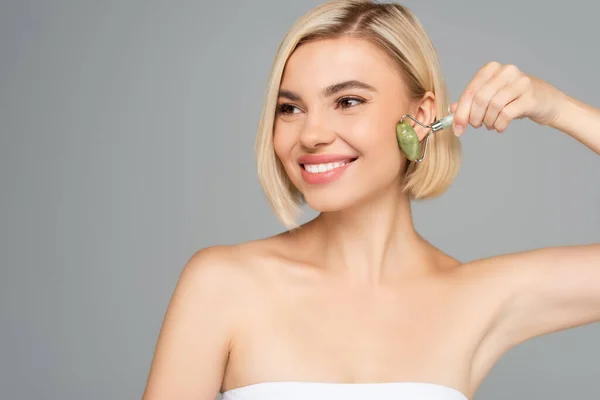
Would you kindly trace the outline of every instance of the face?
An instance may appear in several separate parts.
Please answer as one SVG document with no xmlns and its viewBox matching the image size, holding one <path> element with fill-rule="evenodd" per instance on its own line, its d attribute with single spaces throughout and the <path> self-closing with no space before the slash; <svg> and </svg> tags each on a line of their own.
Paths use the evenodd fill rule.
<svg viewBox="0 0 600 400">
<path fill-rule="evenodd" d="M 282 78 L 274 128 L 274 148 L 290 179 L 304 196 L 308 204 L 317 211 L 338 211 L 366 201 L 390 190 L 398 191 L 406 160 L 399 149 L 395 133 L 395 126 L 403 115 L 408 113 L 415 116 L 422 112 L 423 105 L 410 100 L 399 71 L 383 51 L 363 39 L 344 37 L 311 42 L 300 46 L 289 58 Z"/>
</svg>

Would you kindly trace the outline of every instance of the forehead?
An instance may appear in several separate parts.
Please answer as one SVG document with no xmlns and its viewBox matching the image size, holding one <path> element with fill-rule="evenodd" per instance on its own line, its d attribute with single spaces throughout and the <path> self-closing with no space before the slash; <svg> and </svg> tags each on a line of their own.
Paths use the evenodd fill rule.
<svg viewBox="0 0 600 400">
<path fill-rule="evenodd" d="M 368 83 L 378 89 L 401 82 L 401 77 L 399 71 L 387 54 L 374 44 L 364 39 L 345 36 L 340 38 L 330 39 L 323 39 L 306 43 L 297 48 L 289 58 L 284 69 L 281 86 L 291 90 L 297 90 L 311 88 L 320 89 L 333 83 L 349 80 L 360 80 Z"/>
</svg>

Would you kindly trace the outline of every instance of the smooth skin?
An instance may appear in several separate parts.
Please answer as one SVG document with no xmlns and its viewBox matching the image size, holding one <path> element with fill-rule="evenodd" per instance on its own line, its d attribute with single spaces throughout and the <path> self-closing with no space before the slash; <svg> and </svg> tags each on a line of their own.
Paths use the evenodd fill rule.
<svg viewBox="0 0 600 400">
<path fill-rule="evenodd" d="M 533 337 L 600 321 L 600 244 L 545 248 L 462 263 L 429 244 L 414 230 L 408 198 L 399 190 L 406 161 L 397 147 L 394 126 L 406 112 L 429 124 L 435 119 L 435 95 L 429 92 L 421 99 L 409 100 L 400 74 L 383 52 L 358 38 L 341 38 L 305 44 L 290 57 L 281 84 L 280 108 L 274 130 L 275 150 L 289 176 L 313 208 L 323 212 L 294 234 L 287 232 L 268 238 L 235 245 L 211 246 L 195 253 L 183 269 L 163 322 L 143 400 L 214 400 L 218 392 L 262 382 L 283 381 L 333 382 L 338 383 L 419 381 L 435 383 L 457 389 L 470 399 L 495 363 L 509 349 Z M 600 111 L 570 97 L 547 83 L 523 73 L 515 66 L 490 63 L 479 70 L 453 108 L 457 126 L 486 127 L 503 133 L 512 119 L 523 118 L 560 130 L 600 155 Z M 358 157 L 338 181 L 321 187 L 303 182 L 297 156 L 308 154 L 342 154 Z M 347 80 L 368 83 L 369 89 L 352 85 L 330 86 Z M 416 131 L 423 137 L 427 132 L 416 125 Z"/>
</svg>

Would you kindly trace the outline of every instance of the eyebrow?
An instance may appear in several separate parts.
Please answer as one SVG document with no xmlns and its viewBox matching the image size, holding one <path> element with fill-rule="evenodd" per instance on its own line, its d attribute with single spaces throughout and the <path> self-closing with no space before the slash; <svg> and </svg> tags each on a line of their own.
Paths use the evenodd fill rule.
<svg viewBox="0 0 600 400">
<path fill-rule="evenodd" d="M 327 97 L 331 96 L 339 92 L 350 89 L 362 89 L 374 92 L 378 91 L 372 86 L 360 81 L 356 80 L 350 80 L 327 86 L 323 91 L 323 95 Z M 292 91 L 281 89 L 279 92 L 278 96 L 286 98 L 293 101 L 298 101 L 302 98 L 298 94 Z"/>
</svg>

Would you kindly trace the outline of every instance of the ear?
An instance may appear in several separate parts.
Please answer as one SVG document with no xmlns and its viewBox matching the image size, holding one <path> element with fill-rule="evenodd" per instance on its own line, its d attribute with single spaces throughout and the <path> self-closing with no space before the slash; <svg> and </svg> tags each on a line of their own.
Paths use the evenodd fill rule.
<svg viewBox="0 0 600 400">
<path fill-rule="evenodd" d="M 415 110 L 413 116 L 419 121 L 425 125 L 431 125 L 435 121 L 436 115 L 436 108 L 435 95 L 431 92 L 426 92 L 423 97 L 415 102 L 411 108 Z M 413 127 L 420 141 L 422 141 L 429 130 L 409 119 L 408 119 Z"/>
</svg>

